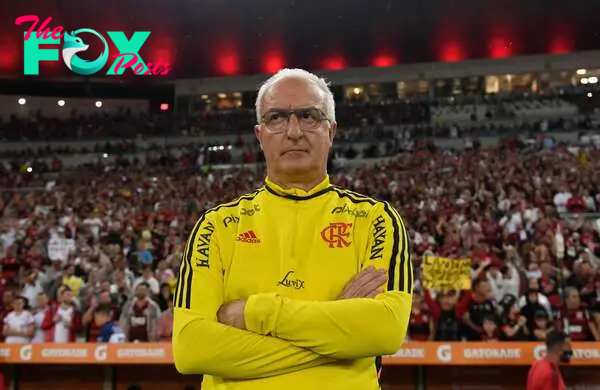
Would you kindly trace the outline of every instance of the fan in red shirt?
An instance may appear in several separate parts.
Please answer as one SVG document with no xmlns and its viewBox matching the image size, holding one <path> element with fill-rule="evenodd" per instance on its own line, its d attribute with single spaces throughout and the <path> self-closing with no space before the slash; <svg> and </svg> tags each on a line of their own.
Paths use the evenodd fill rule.
<svg viewBox="0 0 600 390">
<path fill-rule="evenodd" d="M 488 280 L 475 280 L 473 283 L 473 292 L 465 294 L 459 303 L 457 308 L 457 312 L 461 317 L 463 325 L 462 334 L 470 341 L 481 341 L 484 333 L 483 324 L 485 319 L 496 315 L 496 309 L 491 297 L 492 293 L 490 284 Z"/>
<path fill-rule="evenodd" d="M 545 261 L 540 263 L 541 277 L 539 280 L 539 283 L 542 293 L 547 296 L 553 310 L 559 310 L 562 300 L 558 290 L 559 282 L 557 272 L 550 261 Z"/>
<path fill-rule="evenodd" d="M 566 207 L 569 213 L 583 213 L 587 211 L 587 206 L 583 199 L 579 196 L 571 196 L 573 197 L 569 198 L 566 204 Z"/>
<path fill-rule="evenodd" d="M 15 292 L 11 289 L 7 289 L 2 291 L 2 301 L 0 304 L 0 320 L 4 324 L 4 319 L 12 310 L 12 306 L 15 296 Z M 4 342 L 4 336 L 0 334 L 0 342 Z"/>
<path fill-rule="evenodd" d="M 88 342 L 96 342 L 100 332 L 100 327 L 94 322 L 94 316 L 96 309 L 100 306 L 111 308 L 111 321 L 118 321 L 118 311 L 112 303 L 111 295 L 109 291 L 101 291 L 98 296 L 93 298 L 90 308 L 84 314 L 81 321 L 86 328 L 86 338 Z"/>
<path fill-rule="evenodd" d="M 571 340 L 576 341 L 596 341 L 600 340 L 598 330 L 594 321 L 586 308 L 581 301 L 579 292 L 576 288 L 568 287 L 565 292 L 566 297 L 565 302 L 565 307 L 558 316 L 557 323 L 558 328 L 564 328 Z"/>
<path fill-rule="evenodd" d="M 425 291 L 424 299 L 430 311 L 433 322 L 433 339 L 436 341 L 456 341 L 460 340 L 460 317 L 457 313 L 456 302 L 459 294 L 455 291 L 442 291 L 437 295 L 437 299 L 433 299 L 429 291 Z"/>
<path fill-rule="evenodd" d="M 572 353 L 569 340 L 564 332 L 560 331 L 552 331 L 547 335 L 546 342 L 546 346 L 547 352 L 544 358 L 535 362 L 530 369 L 528 376 L 526 390 L 567 390 L 559 367 L 559 363 L 569 363 Z"/>
<path fill-rule="evenodd" d="M 49 310 L 47 310 L 41 325 L 41 328 L 46 331 L 46 342 L 57 342 L 61 343 L 68 342 L 75 342 L 77 334 L 81 328 L 81 316 L 77 309 L 73 296 L 72 291 L 69 287 L 62 285 L 57 291 L 57 302 L 50 306 Z"/>
<path fill-rule="evenodd" d="M 6 252 L 6 256 L 0 259 L 0 277 L 7 280 L 12 279 L 16 277 L 18 272 L 21 265 L 17 259 L 17 255 L 16 251 L 14 247 L 9 247 Z"/>
<path fill-rule="evenodd" d="M 428 309 L 427 305 L 423 302 L 422 297 L 419 293 L 415 293 L 413 296 L 412 308 L 408 330 L 410 340 L 417 341 L 426 341 L 432 339 L 432 317 Z"/>
<path fill-rule="evenodd" d="M 486 263 L 494 265 L 503 265 L 497 255 L 493 253 L 489 245 L 486 241 L 482 239 L 475 245 L 470 257 L 472 260 L 474 265 L 478 266 L 483 263 Z"/>
</svg>

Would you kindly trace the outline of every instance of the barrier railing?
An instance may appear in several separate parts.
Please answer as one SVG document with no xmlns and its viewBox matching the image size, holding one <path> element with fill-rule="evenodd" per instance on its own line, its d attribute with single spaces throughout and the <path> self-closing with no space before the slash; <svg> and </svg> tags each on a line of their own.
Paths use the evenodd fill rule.
<svg viewBox="0 0 600 390">
<path fill-rule="evenodd" d="M 400 350 L 392 356 L 383 359 L 385 365 L 433 365 L 468 366 L 481 365 L 486 366 L 501 365 L 528 366 L 545 356 L 545 346 L 539 343 L 521 342 L 459 342 L 451 343 L 429 342 L 413 342 L 404 344 Z M 600 342 L 584 343 L 573 343 L 573 358 L 570 364 L 574 366 L 600 366 Z"/>
<path fill-rule="evenodd" d="M 171 347 L 170 343 L 128 343 L 122 344 L 78 343 L 52 344 L 0 344 L 0 364 L 136 364 L 173 365 Z M 383 359 L 384 365 L 468 365 L 528 365 L 544 356 L 545 348 L 541 343 L 518 342 L 408 342 L 397 353 Z M 571 365 L 590 366 L 600 366 L 600 342 L 573 343 L 573 357 Z"/>
<path fill-rule="evenodd" d="M 184 376 L 177 373 L 173 365 L 170 343 L 135 343 L 119 344 L 73 343 L 69 344 L 0 344 L 0 370 L 4 375 L 6 383 L 11 390 L 90 390 L 94 389 L 119 390 L 199 390 L 201 386 L 201 376 Z M 482 342 L 476 343 L 408 342 L 395 355 L 384 358 L 383 383 L 382 390 L 422 390 L 487 389 L 522 390 L 526 381 L 528 368 L 534 360 L 542 358 L 546 351 L 541 343 Z M 587 343 L 573 343 L 574 355 L 571 364 L 562 368 L 571 389 L 600 390 L 600 342 Z"/>
</svg>

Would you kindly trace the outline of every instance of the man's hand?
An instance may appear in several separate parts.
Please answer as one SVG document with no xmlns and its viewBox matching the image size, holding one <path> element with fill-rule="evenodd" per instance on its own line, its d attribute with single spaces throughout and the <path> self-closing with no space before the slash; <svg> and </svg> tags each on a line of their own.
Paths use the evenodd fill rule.
<svg viewBox="0 0 600 390">
<path fill-rule="evenodd" d="M 236 300 L 225 304 L 220 307 L 217 314 L 217 318 L 218 322 L 227 325 L 244 330 L 246 329 L 245 324 L 244 312 L 246 300 Z"/>
<path fill-rule="evenodd" d="M 358 273 L 344 288 L 338 299 L 363 298 L 372 298 L 384 291 L 383 285 L 387 280 L 387 271 L 383 269 L 376 269 L 372 266 L 370 266 Z"/>
</svg>

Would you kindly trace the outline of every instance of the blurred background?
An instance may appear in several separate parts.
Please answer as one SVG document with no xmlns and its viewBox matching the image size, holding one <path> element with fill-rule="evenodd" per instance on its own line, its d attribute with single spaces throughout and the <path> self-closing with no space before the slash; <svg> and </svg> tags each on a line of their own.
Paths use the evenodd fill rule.
<svg viewBox="0 0 600 390">
<path fill-rule="evenodd" d="M 423 256 L 471 259 L 472 290 L 451 292 L 426 289 L 418 282 L 408 343 L 434 341 L 540 342 L 552 327 L 564 328 L 575 341 L 590 342 L 591 360 L 600 358 L 600 334 L 600 65 L 600 2 L 584 0 L 416 1 L 353 0 L 305 1 L 176 0 L 28 1 L 0 1 L 0 309 L 5 336 L 22 325 L 21 312 L 34 317 L 33 337 L 4 340 L 9 343 L 94 342 L 99 334 L 92 315 L 100 303 L 112 305 L 112 317 L 122 325 L 128 342 L 169 343 L 172 323 L 171 297 L 176 283 L 182 247 L 193 224 L 204 210 L 262 185 L 264 177 L 263 157 L 252 133 L 257 87 L 270 75 L 287 66 L 312 70 L 333 83 L 339 129 L 329 168 L 332 182 L 392 203 L 406 221 L 412 240 L 412 257 L 419 280 Z M 180 377 L 169 364 L 155 366 L 36 365 L 9 364 L 18 352 L 4 344 L 2 369 L 6 388 L 117 389 L 200 389 L 200 378 Z M 70 70 L 62 59 L 62 43 L 40 45 L 40 49 L 54 51 L 55 60 L 40 60 L 37 74 L 26 74 L 26 65 L 36 61 L 23 39 L 32 22 L 15 25 L 16 19 L 29 14 L 40 18 L 31 37 L 50 16 L 44 28 L 93 29 L 107 40 L 110 57 L 99 72 L 84 77 Z M 441 375 L 427 376 L 422 368 L 388 366 L 384 371 L 385 386 L 395 389 L 522 388 L 526 370 L 511 377 L 500 367 L 438 369 Z M 130 68 L 121 75 L 106 75 L 119 50 L 107 32 L 120 31 L 129 39 L 135 32 L 150 31 L 138 54 L 156 74 L 136 76 Z M 600 378 L 593 368 L 570 371 L 575 388 L 597 388 Z M 78 57 L 93 61 L 104 51 L 100 38 L 84 32 L 77 34 L 90 47 Z M 73 307 L 63 332 L 56 332 L 49 324 L 60 307 Z M 476 333 L 462 321 L 466 312 L 482 330 Z M 170 352 L 155 348 L 167 362 Z M 528 331 L 512 332 L 516 323 Z"/>
</svg>

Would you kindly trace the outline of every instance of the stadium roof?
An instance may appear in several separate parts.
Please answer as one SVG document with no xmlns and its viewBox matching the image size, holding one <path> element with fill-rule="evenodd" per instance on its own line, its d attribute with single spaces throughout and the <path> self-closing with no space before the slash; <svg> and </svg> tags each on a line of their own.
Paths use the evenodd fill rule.
<svg viewBox="0 0 600 390">
<path fill-rule="evenodd" d="M 312 69 L 340 69 L 348 67 L 379 66 L 432 61 L 454 61 L 477 58 L 501 58 L 514 55 L 544 53 L 561 53 L 599 48 L 600 0 L 565 1 L 561 0 L 503 0 L 499 1 L 393 0 L 173 0 L 88 0 L 84 1 L 48 0 L 4 1 L 0 19 L 0 74 L 23 75 L 23 32 L 31 23 L 16 27 L 15 18 L 24 15 L 38 15 L 42 21 L 51 16 L 50 29 L 62 25 L 69 31 L 85 28 L 96 30 L 107 38 L 106 31 L 124 31 L 129 38 L 134 31 L 152 31 L 139 53 L 145 62 L 154 62 L 159 58 L 170 62 L 173 69 L 167 77 L 205 77 L 263 73 L 269 73 L 283 66 L 305 67 Z M 61 61 L 44 63 L 39 73 L 45 75 L 73 75 Z M 95 59 L 102 49 L 92 35 L 82 35 L 91 46 L 81 57 L 85 59 Z M 111 56 L 118 51 L 109 39 Z"/>
</svg>

